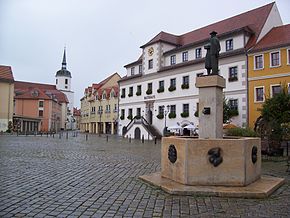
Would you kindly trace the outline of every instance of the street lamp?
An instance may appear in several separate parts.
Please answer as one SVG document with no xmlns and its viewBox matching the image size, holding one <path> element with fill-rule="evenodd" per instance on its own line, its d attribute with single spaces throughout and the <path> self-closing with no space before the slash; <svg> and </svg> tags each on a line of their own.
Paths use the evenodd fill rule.
<svg viewBox="0 0 290 218">
<path fill-rule="evenodd" d="M 167 132 L 166 119 L 168 112 L 169 114 L 170 105 L 167 105 L 167 110 L 165 110 L 165 106 L 163 104 L 162 108 L 163 106 L 163 110 L 165 121 L 164 129 L 163 134 L 165 135 Z"/>
</svg>

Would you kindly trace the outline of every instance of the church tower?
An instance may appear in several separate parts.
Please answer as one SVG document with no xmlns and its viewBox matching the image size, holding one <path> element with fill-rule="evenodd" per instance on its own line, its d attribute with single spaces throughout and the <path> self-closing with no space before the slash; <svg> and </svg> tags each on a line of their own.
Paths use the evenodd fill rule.
<svg viewBox="0 0 290 218">
<path fill-rule="evenodd" d="M 66 55 L 66 50 L 64 47 L 64 52 L 63 56 L 62 67 L 59 71 L 57 71 L 55 76 L 56 78 L 56 88 L 62 92 L 67 96 L 69 102 L 68 104 L 68 108 L 71 114 L 73 113 L 74 97 L 74 93 L 71 89 L 71 81 L 72 77 L 70 71 L 67 70 Z"/>
</svg>

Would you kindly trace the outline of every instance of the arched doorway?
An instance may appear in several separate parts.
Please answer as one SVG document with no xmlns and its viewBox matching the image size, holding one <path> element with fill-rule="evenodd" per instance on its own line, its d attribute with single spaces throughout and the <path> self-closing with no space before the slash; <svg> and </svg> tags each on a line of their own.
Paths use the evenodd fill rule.
<svg viewBox="0 0 290 218">
<path fill-rule="evenodd" d="M 141 139 L 141 132 L 139 127 L 136 127 L 134 133 L 134 138 L 137 139 Z"/>
<path fill-rule="evenodd" d="M 122 136 L 124 136 L 125 135 L 127 131 L 127 127 L 125 125 L 122 129 Z"/>
</svg>

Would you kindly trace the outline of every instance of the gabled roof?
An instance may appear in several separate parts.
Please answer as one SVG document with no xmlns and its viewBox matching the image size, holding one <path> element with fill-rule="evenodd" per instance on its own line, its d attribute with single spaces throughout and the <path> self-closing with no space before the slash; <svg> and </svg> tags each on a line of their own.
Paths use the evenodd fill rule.
<svg viewBox="0 0 290 218">
<path fill-rule="evenodd" d="M 85 93 L 87 93 L 92 92 L 92 88 L 93 88 L 98 92 L 100 89 L 101 91 L 102 86 L 106 84 L 113 76 L 118 75 L 120 77 L 118 73 L 116 72 L 114 73 L 100 82 L 98 83 L 93 83 L 92 86 L 90 86 L 86 88 L 85 89 Z"/>
<path fill-rule="evenodd" d="M 10 66 L 6 66 L 0 65 L 0 81 L 7 82 L 14 82 L 14 79 L 11 67 Z"/>
<path fill-rule="evenodd" d="M 49 100 L 49 99 L 53 100 L 57 100 L 58 103 L 67 103 L 69 102 L 65 94 L 58 90 L 57 90 L 55 85 L 36 83 L 17 81 L 15 81 L 14 86 L 15 94 L 15 98 L 18 99 L 45 99 Z"/>
<path fill-rule="evenodd" d="M 251 53 L 264 50 L 277 48 L 290 45 L 290 24 L 272 28 L 251 50 L 250 53 Z"/>
<path fill-rule="evenodd" d="M 180 37 L 172 34 L 161 31 L 161 32 L 152 39 L 147 43 L 144 45 L 140 47 L 143 48 L 156 42 L 165 42 L 169 44 L 176 45 L 176 46 L 180 45 Z"/>
<path fill-rule="evenodd" d="M 158 42 L 164 42 L 178 46 L 185 46 L 194 43 L 203 41 L 208 40 L 210 32 L 215 31 L 218 33 L 218 36 L 227 33 L 232 32 L 236 30 L 249 28 L 254 34 L 249 41 L 246 47 L 249 48 L 254 45 L 258 38 L 270 12 L 275 2 L 263 6 L 238 15 L 232 17 L 209 25 L 178 36 L 169 33 L 161 32 L 152 39 L 147 43 L 140 48 L 143 48 L 151 44 Z"/>
</svg>

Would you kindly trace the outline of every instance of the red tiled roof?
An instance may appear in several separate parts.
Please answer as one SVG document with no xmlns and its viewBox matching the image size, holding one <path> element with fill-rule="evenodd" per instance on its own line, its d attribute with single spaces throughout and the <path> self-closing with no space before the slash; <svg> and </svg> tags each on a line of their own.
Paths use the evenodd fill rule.
<svg viewBox="0 0 290 218">
<path fill-rule="evenodd" d="M 11 67 L 10 66 L 6 66 L 0 65 L 0 80 L 2 81 L 13 82 L 14 80 L 14 79 Z"/>
<path fill-rule="evenodd" d="M 63 93 L 61 91 L 57 90 L 55 85 L 36 83 L 16 81 L 15 80 L 14 86 L 15 94 L 15 98 L 18 99 L 55 99 L 60 103 L 68 103 L 68 101 L 67 96 Z"/>
<path fill-rule="evenodd" d="M 275 2 L 263 6 L 238 15 L 212 24 L 195 30 L 184 34 L 179 36 L 163 32 L 161 32 L 151 40 L 147 43 L 141 47 L 141 48 L 159 41 L 168 42 L 168 43 L 183 46 L 194 43 L 203 41 L 209 39 L 209 32 L 216 31 L 219 35 L 234 31 L 239 29 L 248 28 L 253 31 L 253 35 L 249 41 L 246 47 L 249 48 L 255 43 L 272 8 Z"/>
<path fill-rule="evenodd" d="M 76 116 L 80 116 L 81 114 L 81 110 L 74 107 L 73 110 L 73 115 Z"/>
<path fill-rule="evenodd" d="M 107 82 L 115 75 L 120 75 L 117 73 L 118 72 L 114 73 L 100 82 L 101 83 L 93 83 L 91 87 L 85 88 L 85 93 L 91 92 L 93 87 L 97 92 L 98 93 L 100 88 Z"/>
<path fill-rule="evenodd" d="M 272 28 L 256 45 L 252 48 L 251 52 L 259 51 L 269 49 L 281 47 L 290 45 L 290 24 Z"/>
</svg>

